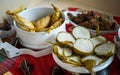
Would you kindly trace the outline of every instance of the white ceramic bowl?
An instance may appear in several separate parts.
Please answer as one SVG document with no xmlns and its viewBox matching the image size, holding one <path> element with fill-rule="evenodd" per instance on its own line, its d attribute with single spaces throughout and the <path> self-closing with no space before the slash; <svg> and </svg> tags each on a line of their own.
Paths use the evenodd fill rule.
<svg viewBox="0 0 120 75">
<path fill-rule="evenodd" d="M 18 27 L 16 22 L 14 20 L 14 24 L 17 34 L 17 36 L 20 40 L 20 42 L 23 46 L 34 49 L 41 49 L 51 46 L 48 42 L 55 42 L 56 34 L 61 31 L 65 31 L 65 23 L 64 25 L 65 20 L 62 25 L 57 28 L 53 30 L 48 34 L 47 32 L 28 32 L 23 30 Z M 18 14 L 21 16 L 31 21 L 34 21 L 39 19 L 48 15 L 53 14 L 54 11 L 53 8 L 45 7 L 34 7 L 36 8 L 31 8 L 23 11 L 20 13 Z M 62 17 L 64 18 L 64 16 L 62 13 Z"/>
<path fill-rule="evenodd" d="M 89 71 L 84 67 L 74 67 L 67 63 L 65 63 L 62 61 L 52 52 L 52 54 L 53 58 L 58 65 L 64 69 L 71 72 L 80 73 L 89 73 Z M 109 66 L 112 62 L 114 57 L 115 56 L 112 56 L 109 58 L 103 63 L 97 66 L 96 66 L 93 68 L 94 72 L 97 72 L 102 70 Z"/>
<path fill-rule="evenodd" d="M 70 22 L 71 23 L 75 26 L 77 26 L 79 25 L 75 23 L 68 18 L 67 13 L 72 13 L 75 17 L 78 13 L 81 14 L 82 14 L 82 11 L 66 11 L 65 14 L 65 16 Z M 119 26 L 120 27 L 116 22 L 115 30 L 107 31 L 108 30 L 100 31 L 101 34 L 105 34 L 112 33 L 118 31 Z M 88 29 L 94 34 L 96 34 L 96 30 Z M 112 20 L 112 19 L 111 18 L 111 20 Z M 113 19 L 113 21 L 114 21 L 114 20 Z"/>
</svg>

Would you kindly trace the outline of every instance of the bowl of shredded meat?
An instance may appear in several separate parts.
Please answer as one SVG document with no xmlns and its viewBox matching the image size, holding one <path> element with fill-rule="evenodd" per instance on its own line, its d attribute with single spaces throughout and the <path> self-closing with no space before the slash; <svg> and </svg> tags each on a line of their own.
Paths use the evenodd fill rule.
<svg viewBox="0 0 120 75">
<path fill-rule="evenodd" d="M 75 12 L 71 11 L 68 11 L 66 15 L 67 15 L 67 17 L 72 24 L 76 26 L 82 26 L 88 28 L 91 32 L 99 34 L 97 33 L 102 34 L 104 34 L 113 32 L 118 31 L 119 25 L 114 21 L 116 20 L 113 20 L 112 16 L 106 15 L 108 14 L 104 14 L 94 11 L 84 11 L 86 12 L 82 11 L 73 11 Z"/>
</svg>

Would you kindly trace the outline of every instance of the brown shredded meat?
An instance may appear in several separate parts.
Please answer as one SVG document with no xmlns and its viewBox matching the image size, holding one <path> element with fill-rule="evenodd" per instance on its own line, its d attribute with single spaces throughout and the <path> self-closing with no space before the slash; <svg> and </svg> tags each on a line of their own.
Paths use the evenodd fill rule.
<svg viewBox="0 0 120 75">
<path fill-rule="evenodd" d="M 115 30 L 115 25 L 117 24 L 110 19 L 107 19 L 106 17 L 101 14 L 101 15 L 93 11 L 89 11 L 86 13 L 79 14 L 79 13 L 75 16 L 71 13 L 67 13 L 68 18 L 73 22 L 81 26 L 83 26 L 90 29 L 96 30 L 98 24 L 100 28 L 100 30 L 104 30 L 102 31 L 106 30 L 110 31 L 111 30 Z"/>
</svg>

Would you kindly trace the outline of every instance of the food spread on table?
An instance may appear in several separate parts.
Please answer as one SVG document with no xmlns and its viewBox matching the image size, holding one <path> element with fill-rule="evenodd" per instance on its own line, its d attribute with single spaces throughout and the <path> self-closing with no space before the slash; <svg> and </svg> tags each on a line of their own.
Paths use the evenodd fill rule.
<svg viewBox="0 0 120 75">
<path fill-rule="evenodd" d="M 56 38 L 57 43 L 51 43 L 53 46 L 53 52 L 59 59 L 63 61 L 63 63 L 67 63 L 71 65 L 71 66 L 78 67 L 78 66 L 87 68 L 91 75 L 93 75 L 95 74 L 92 68 L 101 64 L 102 63 L 104 63 L 109 57 L 113 56 L 116 52 L 116 45 L 108 40 L 99 33 L 99 30 L 106 30 L 110 31 L 111 30 L 115 30 L 115 27 L 116 23 L 112 21 L 105 18 L 104 16 L 100 15 L 96 15 L 96 13 L 92 11 L 88 11 L 90 12 L 79 14 L 76 15 L 78 16 L 74 16 L 70 13 L 67 14 L 70 20 L 81 26 L 77 26 L 72 29 L 72 33 L 64 32 L 59 32 Z M 58 8 L 52 4 L 53 10 L 54 8 L 54 13 L 51 15 L 46 16 L 36 21 L 30 21 L 20 16 L 19 13 L 25 9 L 22 7 L 19 8 L 13 11 L 8 10 L 5 12 L 9 15 L 17 22 L 19 27 L 23 30 L 30 32 L 38 32 L 45 31 L 49 33 L 52 30 L 58 27 L 63 23 L 64 19 L 61 17 L 61 13 L 59 8 Z M 32 65 L 24 59 L 21 63 L 20 68 L 24 74 L 25 75 L 30 75 L 31 67 L 34 65 Z M 91 32 L 86 28 L 89 28 L 95 30 L 98 28 L 98 36 L 91 34 Z M 26 67 L 25 65 L 26 63 Z M 7 73 L 9 73 L 8 71 Z"/>
</svg>

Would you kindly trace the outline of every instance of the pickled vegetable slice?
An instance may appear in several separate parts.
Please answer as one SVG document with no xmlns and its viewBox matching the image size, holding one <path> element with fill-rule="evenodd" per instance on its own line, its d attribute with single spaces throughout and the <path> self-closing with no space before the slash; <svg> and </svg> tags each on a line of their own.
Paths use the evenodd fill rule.
<svg viewBox="0 0 120 75">
<path fill-rule="evenodd" d="M 95 73 L 93 70 L 93 66 L 94 67 L 102 63 L 103 61 L 104 60 L 95 55 L 89 55 L 84 57 L 80 60 L 84 63 L 85 66 L 91 74 L 92 75 L 96 74 Z"/>
<path fill-rule="evenodd" d="M 67 47 L 63 48 L 64 56 L 68 57 L 66 56 L 72 56 L 72 49 L 70 48 L 65 48 Z"/>
<path fill-rule="evenodd" d="M 66 58 L 65 62 L 66 62 L 72 65 L 73 66 L 77 66 L 75 67 L 80 66 L 82 65 L 80 56 L 74 55 L 71 56 Z"/>
<path fill-rule="evenodd" d="M 80 54 L 78 55 L 83 56 L 93 54 L 93 49 L 94 47 L 92 42 L 88 39 L 77 39 L 73 46 L 75 48 L 73 49 L 75 53 Z"/>
<path fill-rule="evenodd" d="M 96 66 L 102 63 L 103 61 L 104 60 L 95 55 L 89 55 L 87 56 L 86 56 L 81 59 L 82 61 L 83 62 L 87 60 L 95 60 L 95 64 L 94 65 Z"/>
<path fill-rule="evenodd" d="M 70 33 L 66 32 L 59 32 L 56 39 L 57 39 L 57 41 L 65 45 L 73 46 L 72 45 L 74 44 L 75 40 L 74 38 Z"/>
<path fill-rule="evenodd" d="M 93 37 L 90 39 L 93 43 L 94 47 L 96 47 L 98 45 L 103 43 L 107 41 L 108 40 L 104 37 L 100 35 L 98 36 Z"/>
<path fill-rule="evenodd" d="M 113 43 L 109 41 L 107 42 L 106 42 L 100 45 L 95 48 L 95 53 L 100 56 L 110 57 L 111 56 L 114 54 L 115 54 L 116 50 L 116 45 Z"/>
<path fill-rule="evenodd" d="M 77 39 L 81 38 L 85 38 L 90 39 L 91 35 L 89 30 L 84 27 L 80 26 L 75 26 L 77 27 L 73 28 L 72 32 L 73 36 Z"/>
</svg>

